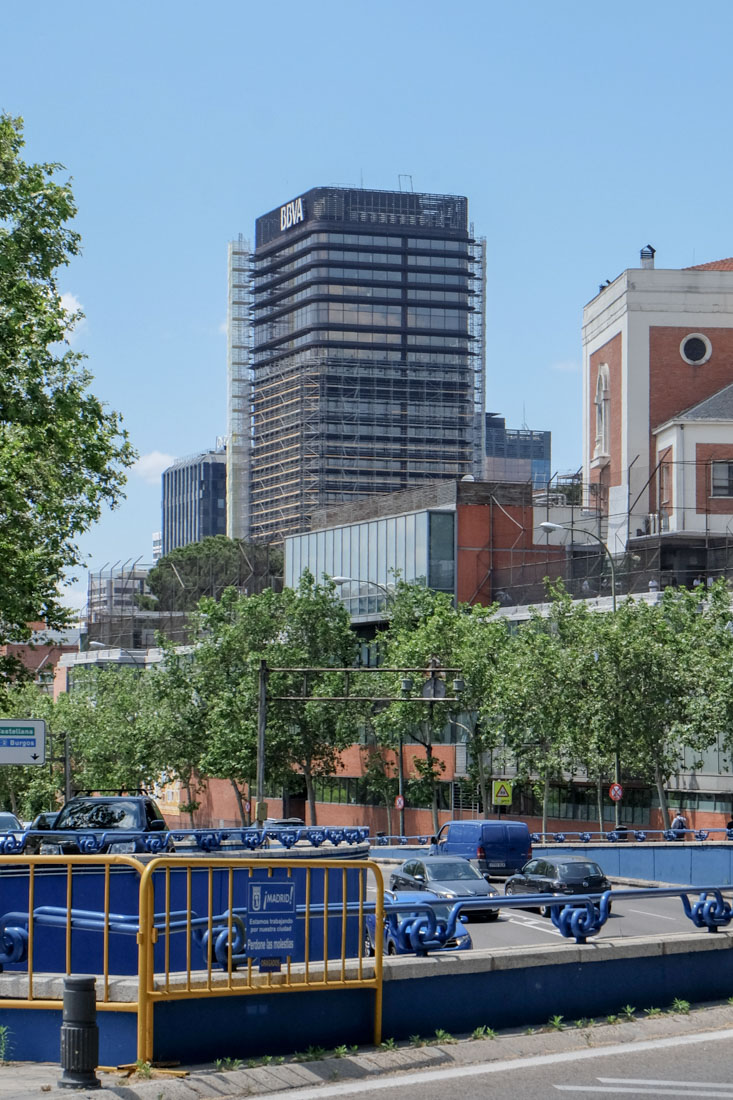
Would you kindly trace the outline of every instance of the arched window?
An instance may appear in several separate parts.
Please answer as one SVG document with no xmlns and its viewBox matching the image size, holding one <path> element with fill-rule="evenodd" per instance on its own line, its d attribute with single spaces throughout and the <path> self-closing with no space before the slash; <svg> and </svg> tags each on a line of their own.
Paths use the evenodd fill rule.
<svg viewBox="0 0 733 1100">
<path fill-rule="evenodd" d="M 593 458 L 597 459 L 609 456 L 609 368 L 607 364 L 599 365 L 594 402 L 595 406 L 595 438 Z"/>
</svg>

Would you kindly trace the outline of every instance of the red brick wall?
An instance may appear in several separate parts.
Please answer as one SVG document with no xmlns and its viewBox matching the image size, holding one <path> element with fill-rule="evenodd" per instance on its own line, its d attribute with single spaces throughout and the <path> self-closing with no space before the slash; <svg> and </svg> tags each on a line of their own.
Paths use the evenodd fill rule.
<svg viewBox="0 0 733 1100">
<path fill-rule="evenodd" d="M 621 456 L 622 452 L 622 335 L 619 333 L 591 355 L 588 397 L 589 437 L 590 457 L 592 458 L 594 446 L 596 419 L 595 395 L 600 364 L 607 364 L 609 369 L 609 446 L 610 462 L 606 469 L 591 469 L 590 476 L 591 483 L 601 481 L 606 485 L 620 485 L 622 478 Z"/>
<path fill-rule="evenodd" d="M 695 329 L 688 327 L 673 327 L 651 326 L 649 333 L 649 379 L 650 427 L 655 428 L 733 382 L 733 328 L 704 327 L 700 329 L 709 339 L 712 345 L 712 353 L 709 360 L 700 366 L 688 365 L 682 358 L 679 350 L 682 339 Z"/>
<path fill-rule="evenodd" d="M 710 463 L 714 461 L 733 461 L 733 444 L 696 444 L 696 513 L 701 514 L 728 515 L 733 513 L 733 498 L 717 497 L 711 497 L 711 468 Z"/>
</svg>

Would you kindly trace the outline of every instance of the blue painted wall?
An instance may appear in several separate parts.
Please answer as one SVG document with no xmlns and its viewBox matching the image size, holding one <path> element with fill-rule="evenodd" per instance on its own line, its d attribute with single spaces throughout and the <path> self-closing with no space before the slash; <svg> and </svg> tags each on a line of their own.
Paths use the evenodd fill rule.
<svg viewBox="0 0 733 1100">
<path fill-rule="evenodd" d="M 733 882 L 733 842 L 713 842 L 709 840 L 664 843 L 628 842 L 618 844 L 570 843 L 533 845 L 533 855 L 577 855 L 597 861 L 608 876 L 681 885 L 726 885 Z"/>
</svg>

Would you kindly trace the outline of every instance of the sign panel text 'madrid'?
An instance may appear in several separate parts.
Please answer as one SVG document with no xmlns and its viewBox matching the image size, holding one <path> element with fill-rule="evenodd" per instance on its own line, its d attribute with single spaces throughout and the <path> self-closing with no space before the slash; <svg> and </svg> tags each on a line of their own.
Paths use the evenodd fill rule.
<svg viewBox="0 0 733 1100">
<path fill-rule="evenodd" d="M 248 882 L 247 936 L 246 954 L 260 960 L 260 969 L 279 970 L 282 959 L 295 953 L 295 925 L 296 917 L 295 886 L 293 882 L 271 880 L 264 882 Z"/>
<path fill-rule="evenodd" d="M 303 197 L 299 197 L 288 203 L 280 207 L 280 223 L 281 231 L 288 229 L 297 224 L 305 220 Z"/>
<path fill-rule="evenodd" d="M 25 719 L 1 719 L 0 724 L 0 764 L 31 765 L 45 763 L 45 736 L 46 730 L 45 721 Z"/>
</svg>

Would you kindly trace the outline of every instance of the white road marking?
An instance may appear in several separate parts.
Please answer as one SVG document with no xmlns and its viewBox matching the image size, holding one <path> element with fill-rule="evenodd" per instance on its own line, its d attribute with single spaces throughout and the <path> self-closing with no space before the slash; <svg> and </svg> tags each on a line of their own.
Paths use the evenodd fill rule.
<svg viewBox="0 0 733 1100">
<path fill-rule="evenodd" d="M 630 909 L 629 911 L 637 914 L 644 915 L 652 917 L 659 919 L 666 919 L 672 921 L 679 921 L 680 918 L 676 917 L 671 917 L 667 916 L 657 913 L 650 913 L 650 912 L 633 909 Z"/>
<path fill-rule="evenodd" d="M 562 937 L 562 934 L 552 925 L 548 926 L 544 921 L 531 918 L 525 918 L 509 917 L 509 923 L 513 923 L 526 928 L 530 928 L 537 931 L 541 931 L 551 935 Z"/>
<path fill-rule="evenodd" d="M 642 1041 L 548 1055 L 541 1055 L 482 1063 L 461 1067 L 451 1066 L 433 1070 L 418 1071 L 413 1073 L 400 1073 L 398 1080 L 400 1088 L 461 1078 L 468 1078 L 511 1070 L 516 1073 L 518 1068 L 559 1065 L 610 1056 L 622 1055 L 628 1057 L 636 1052 L 645 1052 L 691 1045 L 703 1042 L 733 1041 L 733 1028 L 719 1031 L 697 1033 L 693 1035 L 671 1037 L 666 1039 Z M 287 1100 L 312 1100 L 316 1098 L 352 1096 L 367 1092 L 396 1089 L 396 1079 L 394 1075 L 387 1075 L 382 1078 L 351 1083 L 341 1082 L 337 1085 L 325 1086 L 320 1085 L 299 1090 L 286 1090 Z M 718 1092 L 711 1095 L 723 1100 L 727 1094 Z M 696 1091 L 691 1099 L 706 1095 Z M 573 1086 L 554 1086 L 558 1088 L 570 1088 Z"/>
<path fill-rule="evenodd" d="M 687 1089 L 698 1089 L 705 1088 L 732 1091 L 733 1085 L 730 1081 L 725 1083 L 720 1083 L 693 1081 L 686 1081 L 655 1079 L 612 1078 L 600 1077 L 596 1079 L 603 1083 L 616 1084 L 635 1085 L 634 1084 L 676 1087 L 683 1087 Z"/>
<path fill-rule="evenodd" d="M 573 1091 L 587 1093 L 599 1093 L 605 1096 L 612 1094 L 630 1094 L 636 1096 L 644 1096 L 667 1097 L 680 1096 L 695 1098 L 699 1097 L 711 1100 L 728 1100 L 733 1097 L 733 1091 L 727 1086 L 728 1091 L 701 1091 L 697 1089 L 691 1093 L 689 1087 L 674 1089 L 665 1088 L 661 1090 L 657 1086 L 649 1088 L 636 1086 L 626 1087 L 554 1085 L 555 1089 L 561 1091 Z"/>
</svg>

